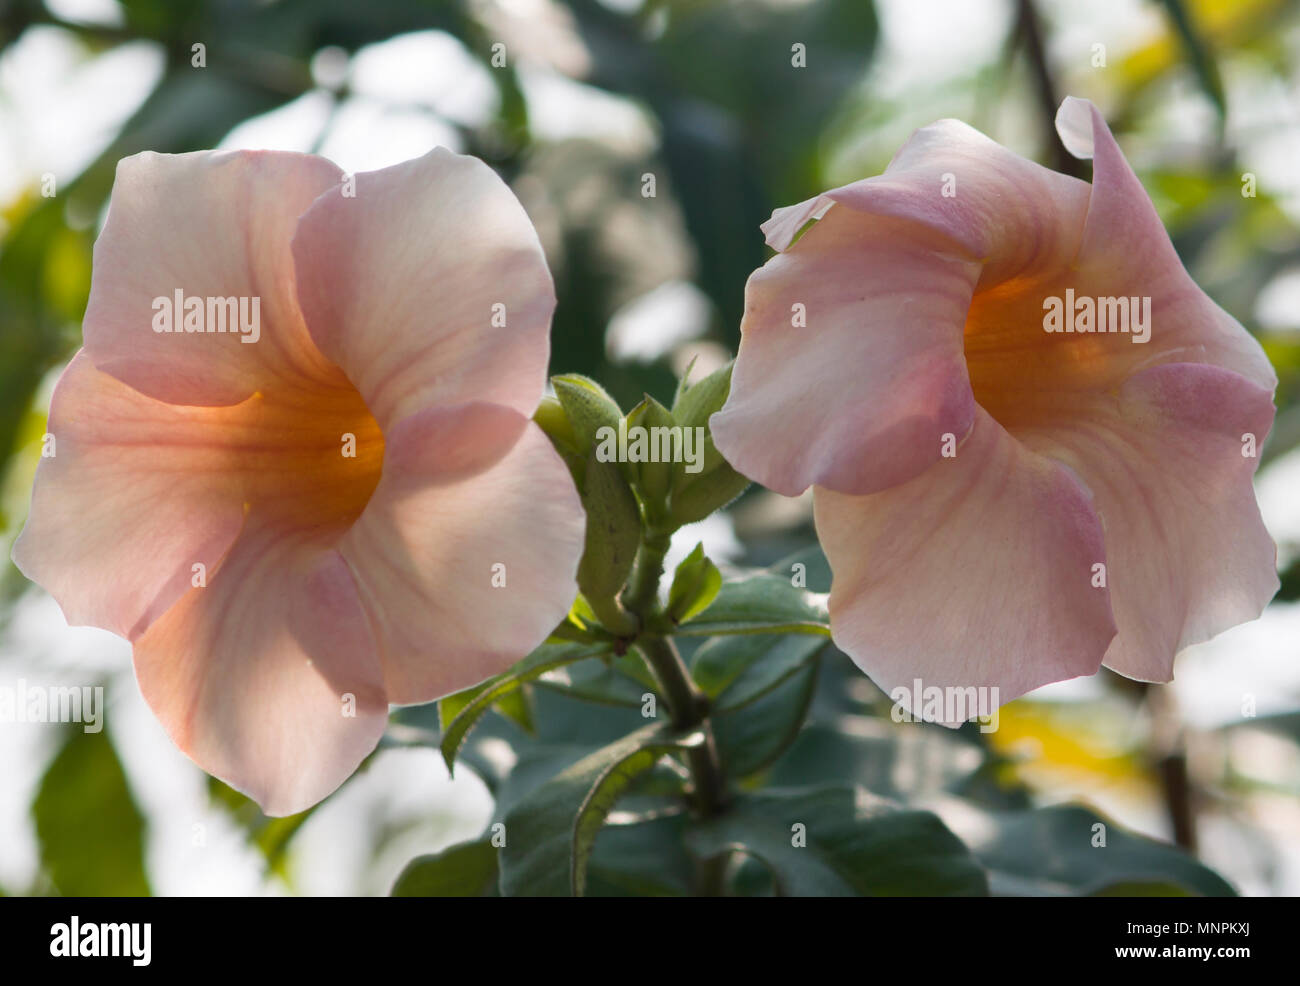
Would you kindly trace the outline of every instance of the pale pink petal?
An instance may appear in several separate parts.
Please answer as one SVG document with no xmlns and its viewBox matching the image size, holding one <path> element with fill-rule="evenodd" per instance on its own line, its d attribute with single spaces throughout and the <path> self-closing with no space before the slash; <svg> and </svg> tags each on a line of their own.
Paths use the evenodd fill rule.
<svg viewBox="0 0 1300 986">
<path fill-rule="evenodd" d="M 1023 432 L 1019 437 L 1030 446 L 1071 466 L 1091 489 L 1106 532 L 1109 583 L 1119 634 L 1106 656 L 1106 665 L 1130 677 L 1151 681 L 1170 680 L 1175 652 L 1257 616 L 1278 588 L 1275 547 L 1261 521 L 1251 481 L 1259 459 L 1242 454 L 1259 448 L 1273 421 L 1272 393 L 1227 370 L 1201 364 L 1160 364 L 1136 374 L 1113 394 L 1097 394 L 1070 419 Z"/>
<path fill-rule="evenodd" d="M 425 407 L 477 400 L 496 402 L 530 415 L 543 393 L 549 348 L 549 322 L 555 302 L 552 283 L 536 233 L 518 201 L 492 170 L 483 162 L 438 148 L 423 157 L 379 171 L 355 175 L 355 197 L 344 195 L 345 185 L 322 196 L 301 220 L 293 243 L 301 303 L 312 334 L 323 352 L 343 368 L 384 427 Z"/>
<path fill-rule="evenodd" d="M 136 673 L 144 696 L 174 742 L 202 768 L 252 797 L 268 815 L 285 815 L 306 809 L 336 789 L 375 747 L 387 723 L 387 708 L 375 644 L 351 574 L 338 553 L 301 536 L 291 536 L 263 527 L 249 527 L 205 588 L 193 588 L 135 643 Z"/>
<path fill-rule="evenodd" d="M 866 493 L 909 480 L 939 458 L 945 434 L 958 441 L 968 433 L 975 409 L 962 354 L 962 329 L 979 265 L 945 250 L 940 238 L 927 230 L 835 208 L 802 238 L 749 277 L 740 348 L 727 403 L 709 422 L 717 448 L 736 469 L 777 492 L 794 496 L 813 484 L 851 493 Z"/>
<path fill-rule="evenodd" d="M 196 564 L 212 572 L 239 532 L 244 516 L 240 477 L 226 468 L 224 419 L 211 417 L 211 409 L 171 406 L 143 396 L 116 379 L 97 370 L 83 351 L 74 358 L 55 387 L 48 427 L 53 455 L 42 459 L 37 472 L 30 514 L 13 552 L 14 562 L 27 577 L 46 588 L 59 602 L 70 624 L 99 626 L 132 640 L 190 587 Z"/>
<path fill-rule="evenodd" d="M 1058 112 L 1057 127 L 1065 144 L 1076 157 L 1093 159 L 1093 184 L 1082 241 L 1071 273 L 1078 292 L 1095 296 L 1144 296 L 1151 297 L 1152 323 L 1150 343 L 1132 345 L 1124 337 L 1112 337 L 1123 363 L 1167 361 L 1212 363 L 1232 370 L 1269 391 L 1276 387 L 1277 377 L 1258 342 L 1233 318 L 1208 298 L 1186 272 L 1152 203 L 1117 144 L 1099 110 L 1087 101 L 1067 96 Z"/>
<path fill-rule="evenodd" d="M 963 123 L 946 119 L 916 132 L 881 176 L 863 180 L 776 212 L 764 228 L 770 245 L 783 252 L 751 277 L 730 399 L 711 423 L 719 449 L 736 468 L 774 490 L 793 496 L 812 484 L 850 493 L 869 493 L 911 479 L 938 459 L 945 435 L 963 438 L 971 425 L 974 402 L 962 352 L 967 313 L 976 284 L 1064 266 L 1075 253 L 1087 203 L 1088 185 L 1020 158 Z M 807 328 L 792 325 L 794 304 L 805 305 Z M 818 221 L 795 240 L 807 221 Z"/>
<path fill-rule="evenodd" d="M 388 432 L 383 478 L 361 517 L 339 546 L 356 576 L 376 634 L 389 699 L 398 704 L 428 701 L 471 685 L 514 664 L 543 641 L 568 610 L 577 592 L 575 573 L 584 543 L 585 516 L 569 473 L 542 430 L 518 412 L 500 405 L 474 403 L 424 411 L 401 421 Z"/>
<path fill-rule="evenodd" d="M 830 611 L 833 639 L 886 692 L 920 679 L 925 687 L 998 688 L 997 701 L 1006 702 L 1042 684 L 1096 672 L 1115 632 L 1108 590 L 1092 586 L 1093 565 L 1105 563 L 1101 526 L 1087 491 L 1067 469 L 1024 448 L 980 409 L 970 435 L 952 459 L 943 459 L 907 484 L 864 497 L 815 490 L 817 532 L 833 571 Z"/>
<path fill-rule="evenodd" d="M 341 376 L 316 349 L 304 327 L 295 294 L 290 243 L 299 215 L 323 192 L 339 180 L 338 168 L 321 158 L 281 152 L 200 152 L 169 156 L 147 152 L 120 161 L 107 219 L 94 251 L 94 275 L 83 327 L 86 351 L 97 367 L 147 395 L 176 404 L 231 405 L 279 383 L 336 382 Z M 174 299 L 177 290 L 185 297 L 203 298 L 206 328 L 208 298 L 246 298 L 250 318 L 253 298 L 258 299 L 259 336 L 235 332 L 155 332 L 156 298 Z"/>
<path fill-rule="evenodd" d="M 836 204 L 859 213 L 897 219 L 926 228 L 948 240 L 948 248 L 984 265 L 984 284 L 1061 266 L 1073 256 L 1083 224 L 1090 190 L 1086 183 L 1043 167 L 1016 154 L 961 121 L 946 119 L 917 130 L 892 160 L 885 173 L 834 189 L 799 205 L 777 210 L 763 228 L 770 246 L 783 252 L 808 220 L 832 213 Z"/>
</svg>

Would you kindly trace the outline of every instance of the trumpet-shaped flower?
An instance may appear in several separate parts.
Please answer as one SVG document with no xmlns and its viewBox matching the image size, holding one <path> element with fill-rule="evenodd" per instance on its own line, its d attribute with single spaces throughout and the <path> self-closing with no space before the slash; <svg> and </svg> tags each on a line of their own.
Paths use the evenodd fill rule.
<svg viewBox="0 0 1300 986">
<path fill-rule="evenodd" d="M 879 685 L 908 690 L 914 713 L 922 700 L 909 686 L 994 689 L 1003 702 L 1048 682 L 1096 672 L 1101 664 L 1140 681 L 1169 681 L 1176 651 L 1257 615 L 1277 588 L 1274 545 L 1262 524 L 1251 487 L 1258 448 L 1272 424 L 1275 375 L 1257 342 L 1194 284 L 1100 113 L 1084 100 L 1066 99 L 1056 119 L 1061 138 L 1075 156 L 1093 159 L 1092 184 L 1038 167 L 955 120 L 918 130 L 882 174 L 776 211 L 763 230 L 778 254 L 751 277 L 730 399 L 711 421 L 717 447 L 738 470 L 788 496 L 814 486 L 816 528 L 834 574 L 829 608 L 834 639 Z"/>
<path fill-rule="evenodd" d="M 175 742 L 203 768 L 253 796 L 270 815 L 301 811 L 334 790 L 374 748 L 386 724 L 389 705 L 429 701 L 500 672 L 544 639 L 572 602 L 585 525 L 580 503 L 564 464 L 529 417 L 544 391 L 554 291 L 538 240 L 517 200 L 485 164 L 440 149 L 386 170 L 348 177 L 320 157 L 283 153 L 140 154 L 120 163 L 104 230 L 96 243 L 83 346 L 57 383 L 49 415 L 54 454 L 38 468 L 30 516 L 13 554 L 22 571 L 53 594 L 71 623 L 100 626 L 130 639 L 142 694 Z"/>
</svg>

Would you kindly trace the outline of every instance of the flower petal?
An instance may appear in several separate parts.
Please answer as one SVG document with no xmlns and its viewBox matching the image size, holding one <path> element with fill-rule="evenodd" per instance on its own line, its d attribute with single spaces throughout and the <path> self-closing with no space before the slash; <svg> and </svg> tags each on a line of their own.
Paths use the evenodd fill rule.
<svg viewBox="0 0 1300 986">
<path fill-rule="evenodd" d="M 94 275 L 84 323 L 85 349 L 97 367 L 149 396 L 176 404 L 231 405 L 282 380 L 338 382 L 339 374 L 316 349 L 303 324 L 295 295 L 290 241 L 299 216 L 319 195 L 337 182 L 341 172 L 324 158 L 281 152 L 202 152 L 174 155 L 145 152 L 119 162 L 108 216 L 94 251 Z M 259 335 L 214 331 L 219 322 L 205 321 L 208 332 L 155 332 L 155 298 L 172 301 L 179 290 L 185 298 L 202 298 L 206 320 L 208 299 L 249 299 L 258 298 Z M 226 310 L 214 304 L 212 315 Z"/>
<path fill-rule="evenodd" d="M 192 589 L 135 643 L 135 666 L 142 693 L 174 742 L 202 768 L 252 797 L 268 815 L 289 815 L 315 804 L 340 785 L 376 745 L 387 723 L 387 709 L 375 644 L 351 574 L 339 554 L 300 536 L 288 537 L 264 526 L 247 529 L 206 587 Z"/>
<path fill-rule="evenodd" d="M 911 482 L 870 496 L 854 497 L 819 489 L 814 494 L 817 530 L 833 572 L 830 606 L 833 639 L 886 692 L 921 679 L 926 687 L 998 688 L 997 701 L 1006 702 L 1042 684 L 1096 672 L 1115 631 L 1107 589 L 1092 587 L 1092 566 L 1105 561 L 1101 527 L 1087 491 L 1067 469 L 1022 447 L 980 409 L 970 435 L 954 458 L 942 460 Z"/>
<path fill-rule="evenodd" d="M 1105 525 L 1109 582 L 1119 635 L 1106 655 L 1106 665 L 1134 679 L 1170 681 L 1175 653 L 1239 623 L 1256 618 L 1277 589 L 1276 549 L 1260 518 L 1251 480 L 1259 459 L 1242 453 L 1259 449 L 1273 422 L 1272 392 L 1228 370 L 1201 364 L 1167 363 L 1141 370 L 1113 395 L 1097 395 L 1068 422 L 1057 422 L 1023 434 L 1023 440 L 1036 450 L 1069 464 L 1089 486 Z"/>
<path fill-rule="evenodd" d="M 716 446 L 736 469 L 777 492 L 795 496 L 812 484 L 851 493 L 867 493 L 909 480 L 939 458 L 945 433 L 961 440 L 969 431 L 975 406 L 962 357 L 962 328 L 979 267 L 956 255 L 930 230 L 835 208 L 802 238 L 749 278 L 740 346 L 728 401 L 709 421 Z M 794 316 L 806 313 L 806 327 Z"/>
<path fill-rule="evenodd" d="M 1089 185 L 1074 178 L 1054 172 L 1018 155 L 961 121 L 946 119 L 917 130 L 895 156 L 883 174 L 834 189 L 799 205 L 777 210 L 763 229 L 772 248 L 783 251 L 808 220 L 832 213 L 834 203 L 867 215 L 893 218 L 924 227 L 949 241 L 948 248 L 983 263 L 985 284 L 1058 267 L 1074 256 L 1088 203 Z"/>
<path fill-rule="evenodd" d="M 54 454 L 39 463 L 29 518 L 13 549 L 14 562 L 27 577 L 46 588 L 60 604 L 70 624 L 98 626 L 133 640 L 190 587 L 195 564 L 213 572 L 235 539 L 245 519 L 240 478 L 228 472 L 221 448 L 226 410 L 173 406 L 150 399 L 95 368 L 83 350 L 74 357 L 55 387 L 48 426 Z"/>
<path fill-rule="evenodd" d="M 302 218 L 293 244 L 301 303 L 312 334 L 322 351 L 343 368 L 384 427 L 422 408 L 480 400 L 496 402 L 530 415 L 543 394 L 549 347 L 549 325 L 556 298 L 537 235 L 518 201 L 491 169 L 480 161 L 436 148 L 424 157 L 382 170 L 355 175 L 355 198 L 334 191 L 322 197 Z"/>
<path fill-rule="evenodd" d="M 1210 363 L 1225 367 L 1270 390 L 1276 387 L 1277 377 L 1258 342 L 1235 320 L 1206 296 L 1188 275 L 1152 203 L 1120 149 L 1099 110 L 1086 100 L 1067 96 L 1057 114 L 1057 128 L 1067 148 L 1077 157 L 1093 159 L 1093 183 L 1082 240 L 1074 266 L 1078 282 L 1093 296 L 1142 295 L 1152 297 L 1151 343 L 1135 347 L 1116 337 L 1118 353 L 1129 363 L 1162 361 Z"/>
<path fill-rule="evenodd" d="M 832 190 L 801 204 L 776 211 L 764 228 L 770 245 L 783 252 L 750 278 L 741 344 L 728 403 L 711 421 L 719 449 L 735 468 L 777 491 L 793 496 L 812 484 L 849 493 L 870 493 L 913 478 L 939 458 L 944 434 L 962 439 L 971 426 L 974 399 L 962 354 L 967 313 L 976 285 L 1062 267 L 1075 253 L 1087 203 L 1088 185 L 1021 158 L 959 121 L 944 120 L 916 132 L 882 175 Z M 807 329 L 791 327 L 791 305 L 806 305 Z M 796 241 L 799 230 L 812 218 L 818 221 Z"/>
<path fill-rule="evenodd" d="M 539 428 L 512 408 L 478 402 L 447 408 L 432 408 L 398 422 L 388 433 L 383 476 L 369 505 L 339 547 L 355 574 L 374 626 L 390 701 L 400 704 L 429 701 L 469 686 L 512 665 L 541 643 L 568 611 L 577 593 L 576 572 L 585 537 L 585 514 L 566 467 Z"/>
</svg>

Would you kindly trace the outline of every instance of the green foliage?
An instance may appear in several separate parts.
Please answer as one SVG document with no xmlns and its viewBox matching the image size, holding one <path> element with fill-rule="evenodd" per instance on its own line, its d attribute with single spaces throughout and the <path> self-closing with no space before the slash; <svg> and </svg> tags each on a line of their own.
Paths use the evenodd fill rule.
<svg viewBox="0 0 1300 986">
<path fill-rule="evenodd" d="M 1081 806 L 1069 805 L 999 816 L 996 834 L 987 845 L 977 846 L 977 855 L 988 870 L 995 894 L 1043 896 L 1075 895 L 1234 896 L 1233 888 L 1214 872 L 1177 849 L 1129 833 Z"/>
<path fill-rule="evenodd" d="M 470 689 L 444 699 L 439 704 L 439 717 L 443 731 L 441 749 L 449 769 L 453 769 L 456 755 L 469 732 L 485 712 L 494 705 L 501 702 L 527 682 L 564 665 L 607 653 L 609 649 L 606 645 L 545 644 L 509 671 Z"/>
<path fill-rule="evenodd" d="M 589 755 L 546 781 L 515 805 L 505 821 L 507 843 L 500 856 L 502 892 L 508 895 L 582 895 L 585 889 L 587 861 L 599 831 L 618 796 L 625 792 L 637 775 L 649 770 L 661 757 L 700 741 L 696 736 L 674 737 L 657 722 Z"/>
<path fill-rule="evenodd" d="M 129 789 L 126 778 L 107 732 L 86 733 L 79 724 L 69 728 L 62 746 L 43 776 L 32 809 L 42 869 L 60 896 L 148 896 L 150 889 L 144 862 L 145 823 Z M 95 839 L 86 838 L 87 832 L 95 832 Z"/>
<path fill-rule="evenodd" d="M 797 737 L 810 708 L 816 684 L 817 666 L 814 660 L 802 666 L 776 685 L 752 700 L 729 708 L 719 708 L 714 722 L 722 763 L 728 774 L 738 778 L 746 778 L 774 763 Z"/>
<path fill-rule="evenodd" d="M 722 574 L 704 553 L 703 544 L 699 543 L 677 567 L 670 587 L 667 611 L 670 618 L 677 624 L 687 621 L 709 606 L 716 597 L 722 585 Z"/>
<path fill-rule="evenodd" d="M 711 604 L 696 617 L 683 623 L 679 629 L 680 634 L 692 636 L 710 636 L 724 634 L 764 633 L 802 633 L 829 636 L 829 619 L 824 598 L 793 586 L 789 579 L 774 575 L 759 573 L 725 583 Z"/>
<path fill-rule="evenodd" d="M 686 837 L 693 852 L 706 859 L 742 845 L 746 854 L 760 859 L 774 874 L 778 894 L 792 896 L 920 896 L 987 895 L 986 875 L 966 846 L 932 813 L 904 810 L 852 786 L 838 785 L 818 788 L 776 789 L 740 795 L 725 815 L 695 823 Z"/>
<path fill-rule="evenodd" d="M 821 637 L 795 634 L 783 635 L 759 634 L 711 638 L 695 653 L 691 673 L 705 692 L 716 699 L 715 707 L 720 713 L 738 709 L 758 700 L 807 666 L 826 644 Z"/>
<path fill-rule="evenodd" d="M 495 895 L 498 875 L 497 850 L 489 840 L 464 843 L 450 847 L 440 853 L 417 857 L 406 865 L 394 884 L 390 895 L 397 897 L 470 897 Z"/>
</svg>

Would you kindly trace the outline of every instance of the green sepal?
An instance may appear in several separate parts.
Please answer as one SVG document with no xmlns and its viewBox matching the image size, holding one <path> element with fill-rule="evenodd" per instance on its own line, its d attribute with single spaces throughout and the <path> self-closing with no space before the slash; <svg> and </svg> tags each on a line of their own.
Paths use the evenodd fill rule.
<svg viewBox="0 0 1300 986">
<path fill-rule="evenodd" d="M 722 586 L 722 576 L 716 566 L 704 553 L 702 541 L 692 551 L 678 566 L 675 572 L 669 593 L 667 612 L 674 623 L 681 623 L 700 613 L 711 604 Z"/>
</svg>

